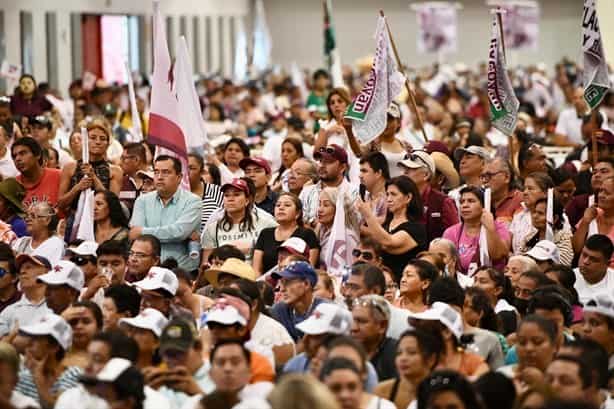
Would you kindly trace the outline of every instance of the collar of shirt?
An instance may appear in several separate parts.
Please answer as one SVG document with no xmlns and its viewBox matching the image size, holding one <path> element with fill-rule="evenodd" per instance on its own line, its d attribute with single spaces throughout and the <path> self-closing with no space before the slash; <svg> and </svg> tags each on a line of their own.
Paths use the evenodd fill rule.
<svg viewBox="0 0 614 409">
<path fill-rule="evenodd" d="M 181 196 L 181 187 L 178 187 L 176 191 L 168 202 L 169 203 L 164 204 L 164 202 L 157 192 L 156 197 L 160 203 L 161 204 L 164 206 L 168 206 L 172 204 L 175 204 L 179 198 L 180 194 Z"/>
<path fill-rule="evenodd" d="M 46 300 L 44 297 L 39 303 L 35 303 L 28 299 L 24 293 L 18 302 L 19 304 L 31 306 L 36 307 L 38 307 L 44 304 L 45 304 Z"/>
</svg>

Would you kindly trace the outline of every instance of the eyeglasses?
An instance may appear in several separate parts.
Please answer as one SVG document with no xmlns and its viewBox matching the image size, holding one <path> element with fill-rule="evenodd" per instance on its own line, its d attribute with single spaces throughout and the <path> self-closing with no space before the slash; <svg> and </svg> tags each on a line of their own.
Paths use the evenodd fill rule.
<svg viewBox="0 0 614 409">
<path fill-rule="evenodd" d="M 137 158 L 137 156 L 135 155 L 121 155 L 120 159 L 123 161 L 124 160 L 132 160 Z"/>
<path fill-rule="evenodd" d="M 374 254 L 369 251 L 362 251 L 359 249 L 354 249 L 352 252 L 353 257 L 357 258 L 361 258 L 367 261 L 373 260 L 375 258 Z"/>
<path fill-rule="evenodd" d="M 138 259 L 142 259 L 153 256 L 151 254 L 147 254 L 143 253 L 135 252 L 130 251 L 128 254 L 129 257 L 133 257 Z"/>
<path fill-rule="evenodd" d="M 174 172 L 170 170 L 164 169 L 162 170 L 154 170 L 154 175 L 157 176 L 167 177 L 173 174 L 174 174 Z"/>
<path fill-rule="evenodd" d="M 480 179 L 484 181 L 488 181 L 492 179 L 495 176 L 499 174 L 504 173 L 504 171 L 499 171 L 495 172 L 489 172 L 483 173 L 480 175 Z"/>
<path fill-rule="evenodd" d="M 88 257 L 78 256 L 70 259 L 70 261 L 77 265 L 78 266 L 83 266 L 89 263 L 96 264 L 96 260 L 92 257 Z"/>
<path fill-rule="evenodd" d="M 438 375 L 430 379 L 429 384 L 432 387 L 436 387 L 438 386 L 451 384 L 454 380 L 454 379 L 448 376 L 440 375 Z"/>
<path fill-rule="evenodd" d="M 39 215 L 32 213 L 28 213 L 24 215 L 24 220 L 31 220 L 40 219 L 53 216 L 52 215 L 52 214 L 43 215 Z"/>
</svg>

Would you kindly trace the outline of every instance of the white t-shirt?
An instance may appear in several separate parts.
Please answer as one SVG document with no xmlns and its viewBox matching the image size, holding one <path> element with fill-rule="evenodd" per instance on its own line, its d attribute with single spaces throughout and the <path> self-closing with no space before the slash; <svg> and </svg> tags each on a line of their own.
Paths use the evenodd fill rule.
<svg viewBox="0 0 614 409">
<path fill-rule="evenodd" d="M 582 118 L 578 118 L 575 108 L 571 107 L 561 111 L 558 118 L 555 130 L 555 134 L 565 135 L 570 142 L 577 144 L 583 144 L 582 131 L 581 133 Z"/>
<path fill-rule="evenodd" d="M 408 310 L 399 308 L 389 303 L 388 304 L 390 311 L 390 320 L 386 336 L 395 339 L 399 339 L 402 333 L 409 329 L 409 325 L 408 320 L 410 312 Z"/>
<path fill-rule="evenodd" d="M 574 271 L 576 278 L 574 286 L 578 294 L 580 302 L 584 304 L 596 295 L 600 293 L 605 293 L 611 296 L 614 295 L 614 269 L 608 268 L 604 278 L 596 284 L 591 284 L 586 281 L 577 267 Z"/>
<path fill-rule="evenodd" d="M 273 129 L 269 129 L 263 133 L 263 137 L 266 138 L 266 142 L 264 144 L 262 152 L 262 157 L 266 159 L 270 163 L 273 170 L 279 169 L 281 165 L 281 158 L 282 144 L 283 140 L 287 137 L 287 128 L 284 128 L 281 132 L 277 132 Z"/>
<path fill-rule="evenodd" d="M 244 171 L 241 169 L 236 170 L 238 171 L 233 172 L 224 164 L 220 164 L 219 168 L 220 172 L 221 180 L 221 186 L 222 186 L 227 183 L 231 183 L 233 179 L 238 178 L 240 178 L 244 176 Z"/>
<path fill-rule="evenodd" d="M 3 178 L 16 177 L 19 173 L 15 166 L 13 161 L 11 155 L 10 147 L 7 147 L 5 155 L 0 159 L 0 174 Z"/>
<path fill-rule="evenodd" d="M 38 409 L 40 408 L 40 404 L 34 399 L 25 395 L 15 390 L 11 394 L 10 404 L 17 409 L 33 408 Z"/>
<path fill-rule="evenodd" d="M 366 409 L 396 409 L 396 407 L 393 403 L 388 400 L 375 396 L 373 396 L 366 407 Z"/>
<path fill-rule="evenodd" d="M 294 341 L 284 326 L 276 320 L 269 317 L 263 314 L 260 314 L 250 334 L 251 340 L 259 344 L 269 348 L 282 345 L 289 344 L 294 345 Z"/>
<path fill-rule="evenodd" d="M 26 236 L 17 239 L 13 245 L 13 250 L 18 254 L 23 253 L 31 255 L 39 255 L 45 257 L 53 265 L 57 264 L 64 256 L 65 248 L 65 242 L 59 237 L 55 235 L 42 242 L 37 248 L 31 247 L 32 237 Z"/>
</svg>

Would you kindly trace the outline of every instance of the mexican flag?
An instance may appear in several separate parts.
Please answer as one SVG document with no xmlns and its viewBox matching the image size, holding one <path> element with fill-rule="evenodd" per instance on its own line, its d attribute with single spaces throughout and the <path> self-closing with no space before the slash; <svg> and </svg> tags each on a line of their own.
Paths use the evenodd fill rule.
<svg viewBox="0 0 614 409">
<path fill-rule="evenodd" d="M 323 0 L 324 12 L 324 51 L 326 64 L 331 76 L 333 87 L 344 87 L 339 51 L 337 47 L 335 33 L 332 23 L 331 14 L 332 16 L 332 7 L 331 0 Z"/>
<path fill-rule="evenodd" d="M 352 130 L 359 143 L 366 144 L 377 138 L 386 129 L 388 107 L 395 97 L 399 95 L 405 82 L 405 78 L 397 64 L 395 59 L 391 41 L 387 28 L 385 17 L 379 16 L 376 33 L 376 49 L 373 64 L 369 76 L 360 93 L 355 97 L 344 116 L 352 120 Z"/>
<path fill-rule="evenodd" d="M 596 8 L 596 0 L 584 0 L 584 8 L 582 22 L 582 36 L 583 68 L 584 98 L 591 110 L 595 109 L 600 103 L 610 87 L 610 83 L 608 75 L 608 69 L 603 49 Z"/>
<path fill-rule="evenodd" d="M 500 36 L 501 31 L 499 27 L 497 15 L 493 15 L 492 34 L 489 49 L 487 83 L 487 91 L 490 108 L 490 116 L 493 126 L 500 131 L 509 136 L 512 134 L 516 126 L 519 102 L 515 95 L 511 82 L 507 74 L 504 54 Z"/>
</svg>

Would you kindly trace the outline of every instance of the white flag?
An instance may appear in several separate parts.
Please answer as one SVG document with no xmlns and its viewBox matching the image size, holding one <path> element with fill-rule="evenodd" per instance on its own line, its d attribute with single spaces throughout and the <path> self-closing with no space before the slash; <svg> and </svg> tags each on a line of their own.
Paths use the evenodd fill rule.
<svg viewBox="0 0 614 409">
<path fill-rule="evenodd" d="M 360 93 L 356 96 L 344 116 L 351 119 L 353 133 L 361 144 L 369 143 L 379 136 L 385 129 L 387 124 L 387 113 L 390 103 L 399 95 L 405 81 L 405 77 L 400 71 L 395 59 L 391 41 L 387 28 L 385 17 L 379 16 L 376 33 L 376 48 L 374 62 L 368 79 Z"/>
<path fill-rule="evenodd" d="M 345 208 L 344 204 L 346 193 L 343 189 L 338 188 L 334 221 L 331 230 L 327 245 L 326 252 L 324 255 L 324 261 L 326 265 L 328 273 L 336 278 L 339 283 L 346 267 L 351 265 L 352 261 L 352 253 L 355 242 L 350 236 L 349 231 L 345 224 L 346 219 Z"/>
<path fill-rule="evenodd" d="M 129 133 L 130 137 L 130 142 L 141 142 L 143 139 L 143 135 L 139 112 L 137 108 L 135 91 L 133 82 L 132 73 L 129 66 L 128 61 L 124 61 L 126 73 L 128 80 L 129 101 L 130 105 L 131 113 L 132 126 Z"/>
<path fill-rule="evenodd" d="M 547 196 L 546 219 L 546 229 L 545 240 L 549 241 L 554 242 L 554 238 L 553 223 L 554 223 L 553 216 L 553 212 L 554 198 L 553 189 L 549 188 L 547 192 Z"/>
<path fill-rule="evenodd" d="M 420 53 L 453 53 L 457 51 L 457 8 L 455 4 L 451 3 L 426 3 L 415 7 L 418 26 L 417 47 Z"/>
<path fill-rule="evenodd" d="M 93 189 L 89 188 L 80 192 L 77 208 L 73 222 L 70 237 L 70 241 L 77 239 L 91 241 L 95 241 L 94 224 L 94 193 Z M 82 160 L 83 164 L 89 164 L 89 141 L 88 132 L 85 127 L 81 127 L 82 147 Z"/>
<path fill-rule="evenodd" d="M 271 57 L 272 41 L 266 19 L 263 0 L 256 0 L 255 9 L 254 32 L 253 60 L 252 62 L 254 69 L 258 72 L 264 71 L 270 67 L 271 63 Z"/>
<path fill-rule="evenodd" d="M 248 44 L 243 19 L 242 17 L 238 17 L 236 21 L 237 26 L 236 27 L 235 54 L 234 65 L 234 81 L 238 84 L 243 84 L 248 78 Z"/>
<path fill-rule="evenodd" d="M 583 68 L 584 98 L 591 110 L 595 109 L 600 103 L 610 88 L 610 82 L 608 74 L 608 68 L 603 49 L 602 41 L 595 3 L 595 0 L 584 0 L 584 9 L 582 23 L 582 36 Z"/>
<path fill-rule="evenodd" d="M 480 231 L 479 237 L 480 263 L 481 266 L 490 266 L 491 262 L 488 247 L 488 243 L 486 230 L 484 226 L 481 226 Z M 484 207 L 489 213 L 491 210 L 491 188 L 486 188 L 484 192 Z"/>
</svg>

